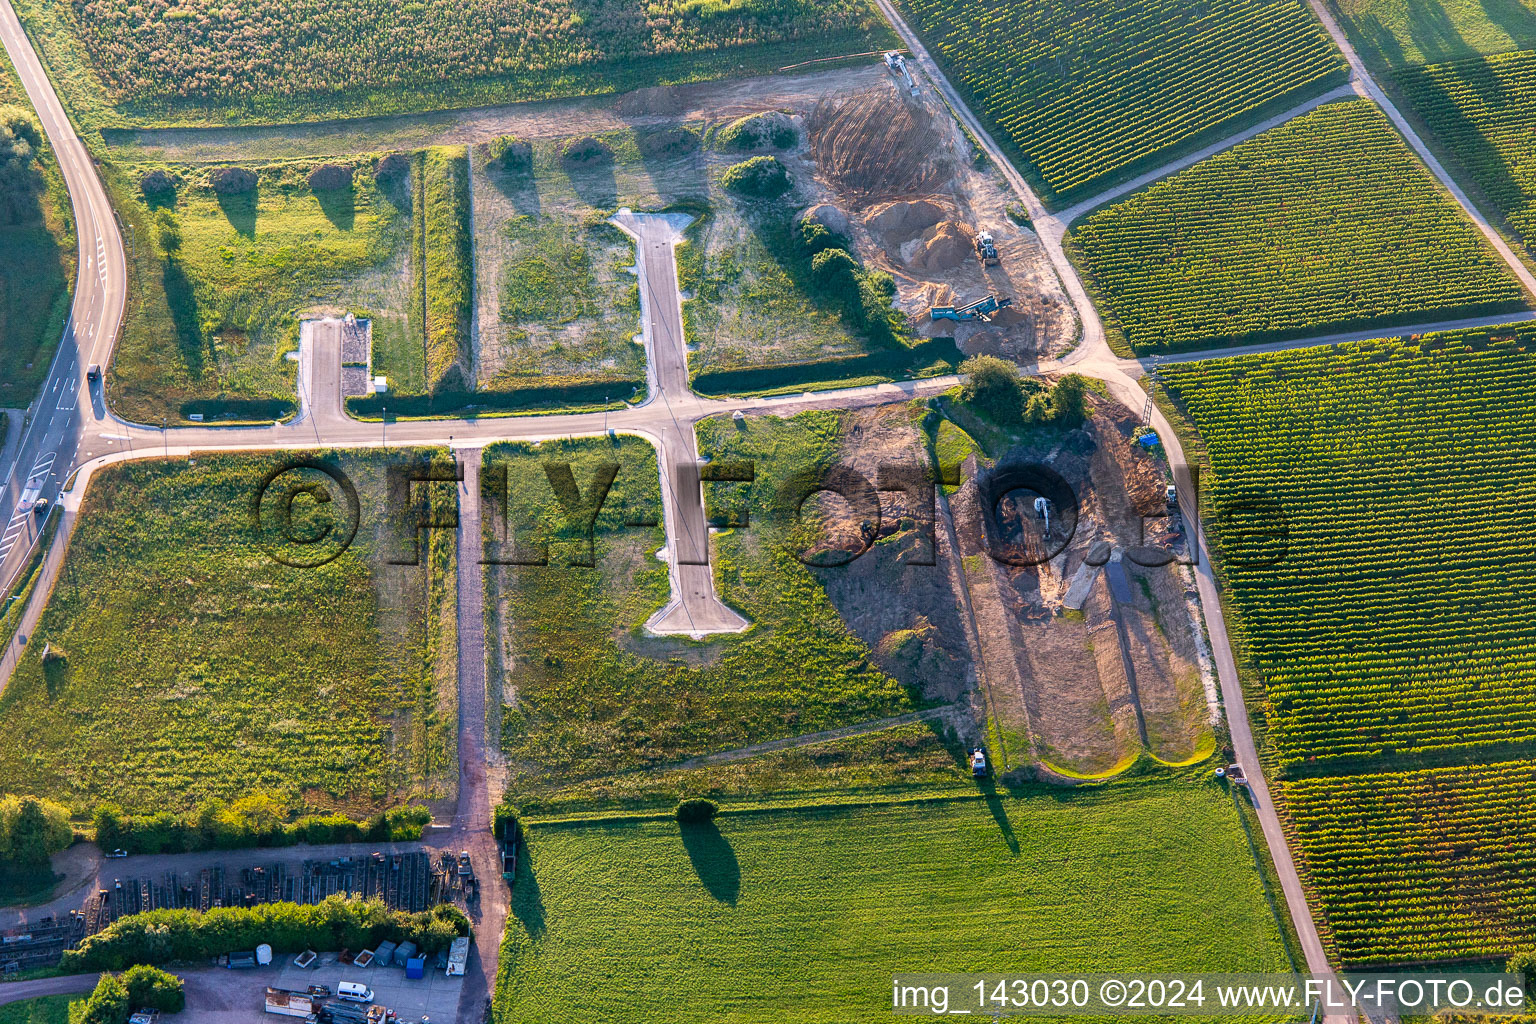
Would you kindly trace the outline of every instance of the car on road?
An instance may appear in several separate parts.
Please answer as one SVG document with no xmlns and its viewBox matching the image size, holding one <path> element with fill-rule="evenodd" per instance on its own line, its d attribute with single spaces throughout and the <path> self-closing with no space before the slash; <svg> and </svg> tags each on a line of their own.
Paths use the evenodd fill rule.
<svg viewBox="0 0 1536 1024">
<path fill-rule="evenodd" d="M 100 379 L 101 375 L 101 366 L 97 363 L 92 363 L 88 366 L 87 373 L 88 380 L 93 381 Z"/>
<path fill-rule="evenodd" d="M 125 858 L 129 855 L 127 851 L 119 848 L 105 854 L 103 855 L 109 859 L 118 859 Z"/>
</svg>

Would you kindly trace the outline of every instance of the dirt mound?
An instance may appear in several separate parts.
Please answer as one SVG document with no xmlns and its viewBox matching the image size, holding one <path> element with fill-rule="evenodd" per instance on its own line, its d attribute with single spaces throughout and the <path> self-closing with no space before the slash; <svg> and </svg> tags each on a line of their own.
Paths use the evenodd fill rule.
<svg viewBox="0 0 1536 1024">
<path fill-rule="evenodd" d="M 797 220 L 818 223 L 834 234 L 847 238 L 851 236 L 851 225 L 847 214 L 839 208 L 829 203 L 823 203 L 808 208 L 799 214 Z"/>
<path fill-rule="evenodd" d="M 953 167 L 929 112 L 901 95 L 890 82 L 850 97 L 822 100 L 805 121 L 818 171 L 854 209 L 884 201 L 934 192 L 953 175 Z"/>
<path fill-rule="evenodd" d="M 970 228 L 954 220 L 945 220 L 927 229 L 923 234 L 921 243 L 916 249 L 910 262 L 913 267 L 933 274 L 956 268 L 971 258 L 974 250 L 974 235 Z"/>
<path fill-rule="evenodd" d="M 914 294 L 922 307 L 940 306 L 952 306 L 957 304 L 956 295 L 952 287 L 947 284 L 931 282 L 927 282 L 920 285 Z"/>
<path fill-rule="evenodd" d="M 678 88 L 666 86 L 657 86 L 636 90 L 621 97 L 618 104 L 619 113 L 626 116 L 663 115 L 674 115 L 682 112 L 684 104 Z"/>
<path fill-rule="evenodd" d="M 644 156 L 654 158 L 671 158 L 683 156 L 695 152 L 700 148 L 701 138 L 697 132 L 682 126 L 639 135 L 637 145 Z"/>
<path fill-rule="evenodd" d="M 865 225 L 873 233 L 884 238 L 888 243 L 893 244 L 908 239 L 937 224 L 945 218 L 946 210 L 931 200 L 893 202 L 878 206 L 865 216 Z"/>
<path fill-rule="evenodd" d="M 1001 309 L 992 314 L 992 322 L 999 327 L 1010 327 L 1030 321 L 1029 314 L 1016 305 Z"/>
<path fill-rule="evenodd" d="M 562 148 L 560 156 L 562 164 L 567 168 L 586 167 L 611 162 L 613 158 L 613 151 L 604 141 L 591 136 L 585 136 L 567 142 Z"/>
</svg>

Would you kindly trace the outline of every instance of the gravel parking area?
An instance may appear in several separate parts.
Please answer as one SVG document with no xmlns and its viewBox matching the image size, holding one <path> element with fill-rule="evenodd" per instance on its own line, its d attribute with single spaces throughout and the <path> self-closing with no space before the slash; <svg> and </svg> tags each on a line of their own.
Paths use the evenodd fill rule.
<svg viewBox="0 0 1536 1024">
<path fill-rule="evenodd" d="M 334 991 L 342 980 L 364 983 L 374 990 L 375 1002 L 395 1010 L 403 1022 L 418 1022 L 425 1018 L 433 1024 L 452 1024 L 456 1021 L 465 978 L 447 978 L 442 968 L 429 967 L 423 980 L 406 980 L 403 967 L 357 968 L 339 963 L 335 953 L 323 954 L 316 967 L 304 970 L 293 967 L 290 956 L 268 967 L 235 971 L 213 967 L 180 972 L 185 977 L 189 1016 L 200 1024 L 268 1024 L 285 1018 L 264 1012 L 266 987 L 304 991 L 312 984 L 327 985 Z"/>
</svg>

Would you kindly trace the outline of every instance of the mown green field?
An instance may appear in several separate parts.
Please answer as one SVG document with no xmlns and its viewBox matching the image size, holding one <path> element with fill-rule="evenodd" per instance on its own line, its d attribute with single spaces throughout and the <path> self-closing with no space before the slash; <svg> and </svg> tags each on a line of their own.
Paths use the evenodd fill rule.
<svg viewBox="0 0 1536 1024">
<path fill-rule="evenodd" d="M 1244 672 L 1262 699 L 1253 703 L 1285 790 L 1304 859 L 1340 959 L 1354 965 L 1507 956 L 1532 939 L 1528 815 L 1533 785 L 1530 755 L 1536 748 L 1536 628 L 1528 609 L 1536 562 L 1526 536 L 1536 493 L 1536 331 L 1523 326 L 1164 367 L 1160 377 L 1203 440 L 1212 471 L 1202 481 L 1206 520 Z"/>
<path fill-rule="evenodd" d="M 714 826 L 682 832 L 673 821 L 532 826 L 515 886 L 493 1019 L 501 1024 L 568 1019 L 573 1006 L 591 1021 L 876 1021 L 890 1019 L 891 975 L 898 972 L 1287 970 L 1287 959 L 1232 801 L 1201 774 L 1072 791 L 1056 790 L 924 804 L 725 815 Z"/>
<path fill-rule="evenodd" d="M 659 525 L 626 528 L 625 522 L 661 521 L 660 495 L 654 449 L 636 438 L 495 445 L 486 451 L 487 466 L 506 464 L 514 533 L 525 545 L 548 539 L 550 566 L 508 567 L 488 575 L 488 607 L 502 609 L 504 687 L 503 747 L 514 767 L 511 785 L 525 809 L 536 806 L 539 793 L 578 780 L 673 764 L 699 754 L 901 714 L 918 706 L 914 694 L 870 663 L 871 649 L 850 632 L 813 573 L 780 547 L 769 523 L 716 535 L 713 556 L 720 595 L 755 623 L 747 633 L 697 641 L 646 636 L 642 625 L 669 597 L 666 565 L 652 556 L 665 540 Z M 789 421 L 754 421 L 748 432 L 760 430 L 758 481 L 780 481 L 792 470 L 830 457 L 836 449 L 836 415 L 822 414 Z M 567 462 L 584 495 L 600 463 L 620 466 L 596 526 L 592 568 L 569 565 L 586 554 L 562 512 L 543 467 L 548 462 Z M 701 434 L 701 449 L 722 458 L 739 456 L 717 444 L 708 424 Z M 760 483 L 765 505 L 778 484 Z"/>
<path fill-rule="evenodd" d="M 888 27 L 866 0 L 827 0 L 813 4 L 787 0 L 613 0 L 498 3 L 433 1 L 402 5 L 366 0 L 337 5 L 240 3 L 207 9 L 161 0 L 144 7 L 121 0 L 75 0 L 65 5 L 29 0 L 18 10 L 66 86 L 65 97 L 90 126 L 177 123 L 267 123 L 443 109 L 562 96 L 617 92 L 648 86 L 769 72 L 804 60 L 879 50 L 895 41 Z"/>
<path fill-rule="evenodd" d="M 1496 222 L 1501 219 L 1530 252 L 1536 250 L 1536 53 L 1527 51 L 1449 64 L 1403 70 L 1392 76 L 1395 84 L 1449 155 L 1452 169 Z"/>
<path fill-rule="evenodd" d="M 94 477 L 50 602 L 0 703 L 0 790 L 45 794 L 83 812 L 106 800 L 133 812 L 188 811 L 204 800 L 269 792 L 292 808 L 334 808 L 360 813 L 423 797 L 450 795 L 456 776 L 456 646 L 453 629 L 452 538 L 434 535 L 427 568 L 382 564 L 392 527 L 386 521 L 382 455 L 326 455 L 359 489 L 360 524 L 353 545 L 328 564 L 300 569 L 272 560 L 262 542 L 290 561 L 307 562 L 329 547 L 282 543 L 275 531 L 281 496 L 294 484 L 322 483 L 334 500 L 323 507 L 299 495 L 291 535 L 314 538 L 328 526 L 341 533 L 348 519 L 340 489 L 310 471 L 282 477 L 268 494 L 262 534 L 251 525 L 249 504 L 269 467 L 289 464 L 283 455 L 223 454 L 115 465 Z"/>
<path fill-rule="evenodd" d="M 70 1004 L 76 997 L 65 995 L 25 1000 L 0 1007 L 0 1024 L 67 1024 L 69 1017 L 68 1009 Z"/>
<path fill-rule="evenodd" d="M 1084 198 L 1137 168 L 1162 162 L 1205 136 L 1231 132 L 1234 125 L 1285 108 L 1342 81 L 1343 63 L 1320 25 L 1299 0 L 1190 0 L 994 3 L 983 0 L 898 0 L 898 5 L 972 106 L 1000 129 L 1000 142 L 1024 158 L 1022 169 L 1042 187 L 1045 200 L 1059 206 Z"/>
<path fill-rule="evenodd" d="M 45 139 L 36 161 L 38 190 L 16 215 L 0 206 L 0 406 L 23 407 L 33 401 L 35 389 L 45 378 L 66 321 L 77 260 L 77 244 L 68 194 L 52 150 Z M 32 113 L 25 92 L 7 56 L 0 51 L 0 106 L 16 106 Z"/>
<path fill-rule="evenodd" d="M 1497 254 L 1419 162 L 1377 107 L 1362 99 L 1326 105 L 1091 215 L 1074 229 L 1072 239 L 1108 312 L 1105 325 L 1137 354 L 1310 335 L 1320 336 L 1360 327 L 1469 317 L 1525 308 L 1524 292 Z"/>
<path fill-rule="evenodd" d="M 298 346 L 300 317 L 306 313 L 351 311 L 377 318 L 382 352 L 390 352 L 394 333 L 421 343 L 419 318 L 413 332 L 408 322 L 413 276 L 409 269 L 411 199 L 407 182 L 374 183 L 372 158 L 345 161 L 356 170 L 351 189 L 316 191 L 305 180 L 319 160 L 259 166 L 255 191 L 232 195 L 214 193 L 207 169 L 178 164 L 163 169 L 179 178 L 173 207 L 151 207 L 138 187 L 149 166 L 125 167 L 111 179 L 134 241 L 128 317 L 113 361 L 108 389 L 116 412 L 136 422 L 176 421 L 193 412 L 268 420 L 296 407 L 296 363 L 284 357 Z"/>
<path fill-rule="evenodd" d="M 1536 46 L 1536 6 L 1526 0 L 1331 0 L 1330 4 L 1363 59 L 1374 68 L 1383 69 L 1461 60 Z"/>
</svg>

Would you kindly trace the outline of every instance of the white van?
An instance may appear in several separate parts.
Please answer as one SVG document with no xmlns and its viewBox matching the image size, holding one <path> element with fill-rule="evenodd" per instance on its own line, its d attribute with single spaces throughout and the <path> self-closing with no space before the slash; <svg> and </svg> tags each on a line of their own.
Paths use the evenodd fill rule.
<svg viewBox="0 0 1536 1024">
<path fill-rule="evenodd" d="M 337 991 L 337 997 L 342 1000 L 363 1003 L 371 1003 L 374 999 L 374 993 L 366 984 L 343 981 L 338 984 Z"/>
</svg>

